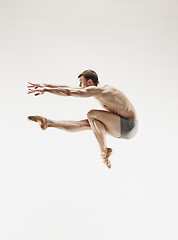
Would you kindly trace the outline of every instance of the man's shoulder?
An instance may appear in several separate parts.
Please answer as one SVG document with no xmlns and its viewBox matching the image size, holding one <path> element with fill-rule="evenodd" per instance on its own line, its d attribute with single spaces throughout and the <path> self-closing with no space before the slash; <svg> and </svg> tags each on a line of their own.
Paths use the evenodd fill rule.
<svg viewBox="0 0 178 240">
<path fill-rule="evenodd" d="M 108 90 L 114 89 L 114 88 L 108 85 L 100 85 L 96 86 L 89 86 L 85 88 L 86 90 L 91 89 L 95 89 Z"/>
<path fill-rule="evenodd" d="M 120 92 L 120 90 L 110 85 L 104 85 L 102 86 L 103 90 L 114 93 L 119 92 Z"/>
<path fill-rule="evenodd" d="M 120 94 L 120 90 L 116 89 L 116 88 L 109 85 L 101 85 L 97 86 L 89 86 L 84 89 L 87 91 L 88 91 L 98 94 L 102 95 L 100 96 L 116 95 Z"/>
</svg>

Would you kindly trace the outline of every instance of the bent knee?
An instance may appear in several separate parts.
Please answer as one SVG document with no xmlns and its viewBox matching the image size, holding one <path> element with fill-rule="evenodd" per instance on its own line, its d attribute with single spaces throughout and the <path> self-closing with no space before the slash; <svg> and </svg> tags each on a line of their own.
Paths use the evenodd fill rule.
<svg viewBox="0 0 178 240">
<path fill-rule="evenodd" d="M 92 110 L 94 109 L 90 110 L 87 114 L 87 117 L 90 118 L 95 118 L 96 116 L 96 111 L 98 110 Z"/>
</svg>

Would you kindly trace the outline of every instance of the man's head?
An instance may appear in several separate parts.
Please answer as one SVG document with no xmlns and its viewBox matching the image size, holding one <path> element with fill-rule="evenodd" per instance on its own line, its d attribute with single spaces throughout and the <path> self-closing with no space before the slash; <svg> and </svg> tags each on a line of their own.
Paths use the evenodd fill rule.
<svg viewBox="0 0 178 240">
<path fill-rule="evenodd" d="M 88 69 L 90 70 L 86 70 L 81 73 L 78 77 L 80 82 L 79 87 L 84 88 L 90 86 L 97 86 L 99 84 L 98 77 L 95 71 Z"/>
</svg>

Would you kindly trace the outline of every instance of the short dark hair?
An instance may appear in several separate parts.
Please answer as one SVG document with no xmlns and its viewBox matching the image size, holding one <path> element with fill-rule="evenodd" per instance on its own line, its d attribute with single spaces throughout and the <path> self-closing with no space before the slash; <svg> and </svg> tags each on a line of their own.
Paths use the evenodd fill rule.
<svg viewBox="0 0 178 240">
<path fill-rule="evenodd" d="M 90 69 L 88 70 L 83 71 L 80 75 L 79 73 L 78 79 L 79 78 L 82 76 L 84 76 L 86 80 L 87 80 L 91 79 L 95 85 L 98 85 L 99 81 L 98 80 L 98 76 L 95 71 L 94 71 Z"/>
</svg>

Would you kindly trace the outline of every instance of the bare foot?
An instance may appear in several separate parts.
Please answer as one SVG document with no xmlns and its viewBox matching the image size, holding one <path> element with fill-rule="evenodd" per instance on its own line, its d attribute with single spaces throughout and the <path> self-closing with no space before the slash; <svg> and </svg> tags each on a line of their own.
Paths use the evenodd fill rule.
<svg viewBox="0 0 178 240">
<path fill-rule="evenodd" d="M 108 168 L 111 168 L 111 163 L 109 159 L 110 156 L 112 152 L 112 149 L 110 148 L 106 148 L 106 153 L 104 154 L 102 154 L 103 161 Z"/>
<path fill-rule="evenodd" d="M 47 119 L 43 117 L 39 116 L 28 116 L 28 119 L 32 121 L 38 122 L 43 130 L 46 130 L 48 126 L 47 125 Z"/>
</svg>

